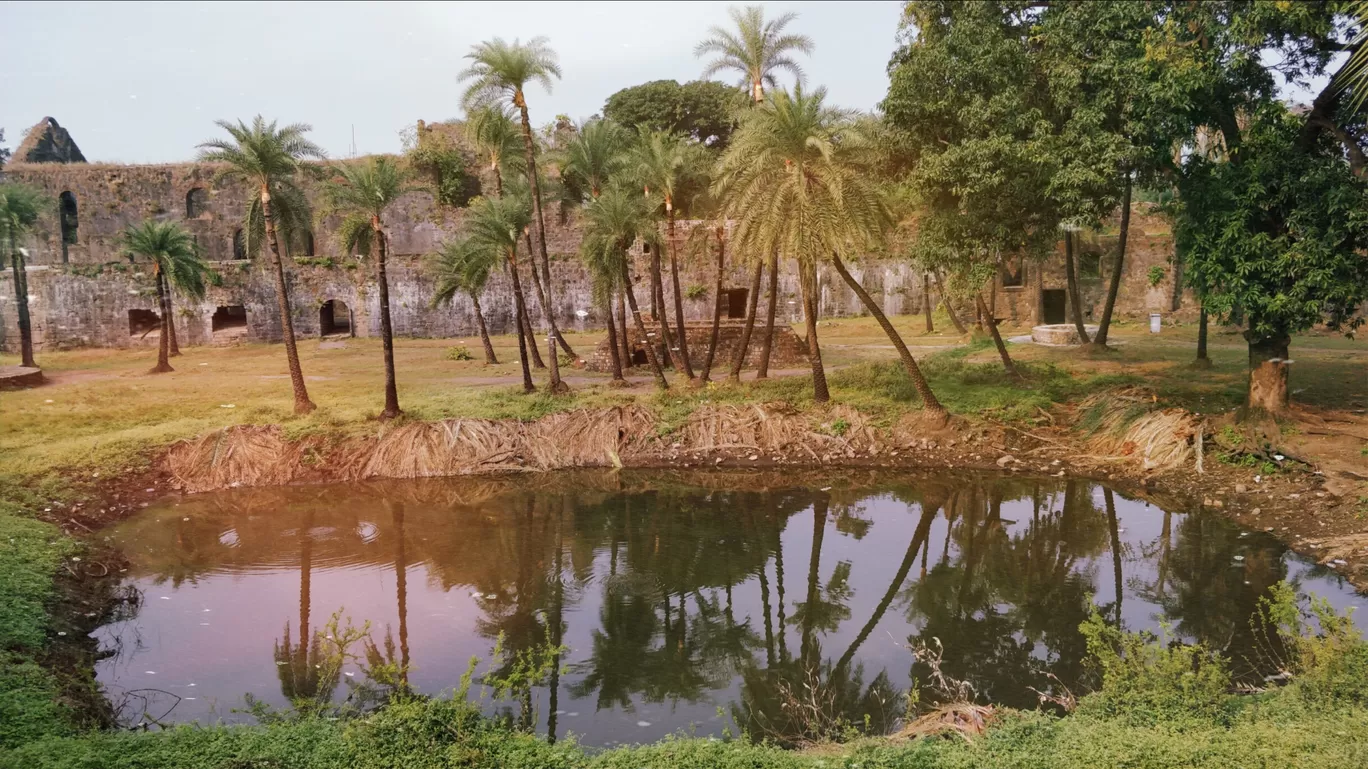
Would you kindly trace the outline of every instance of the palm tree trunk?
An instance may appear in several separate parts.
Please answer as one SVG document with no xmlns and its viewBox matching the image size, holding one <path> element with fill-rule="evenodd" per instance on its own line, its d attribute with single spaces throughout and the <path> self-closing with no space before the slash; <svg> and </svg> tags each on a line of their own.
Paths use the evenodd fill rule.
<svg viewBox="0 0 1368 769">
<path fill-rule="evenodd" d="M 486 363 L 492 365 L 499 364 L 490 339 L 485 321 L 483 317 L 482 310 L 477 293 L 472 292 L 471 296 L 479 333 L 480 335 L 486 358 Z"/>
<path fill-rule="evenodd" d="M 624 292 L 639 335 L 643 341 L 646 353 L 659 387 L 663 390 L 667 390 L 669 386 L 664 374 L 654 346 L 647 335 L 630 281 L 625 257 L 621 268 Z"/>
<path fill-rule="evenodd" d="M 1121 549 L 1117 514 L 1112 490 L 1104 485 L 1103 489 L 1110 537 L 1110 546 L 1113 562 L 1113 573 L 1116 605 L 1115 606 L 1117 628 L 1121 626 L 1121 614 L 1123 594 L 1123 573 Z"/>
<path fill-rule="evenodd" d="M 769 262 L 769 292 L 765 330 L 761 342 L 761 350 L 756 379 L 762 379 L 767 378 L 774 337 L 774 331 L 778 298 L 778 256 L 777 251 L 771 255 Z"/>
<path fill-rule="evenodd" d="M 516 323 L 518 336 L 519 354 L 523 380 L 523 389 L 525 393 L 531 393 L 535 391 L 530 371 L 528 359 L 528 347 L 535 347 L 534 337 L 525 331 L 523 323 Z M 517 265 L 515 248 L 510 248 L 507 258 L 508 268 L 512 279 L 515 304 L 515 316 L 526 321 L 526 310 Z"/>
<path fill-rule="evenodd" d="M 380 416 L 381 420 L 394 418 L 401 414 L 397 396 L 397 389 L 393 351 L 393 335 L 386 265 L 387 249 L 387 239 L 378 216 L 371 219 L 377 246 L 377 276 L 380 304 L 380 319 L 385 377 L 385 404 Z"/>
<path fill-rule="evenodd" d="M 165 373 L 175 371 L 168 362 L 169 350 L 169 334 L 168 330 L 169 310 L 169 302 L 167 296 L 165 276 L 158 264 L 154 269 L 156 276 L 156 285 L 158 305 L 161 316 L 160 324 L 158 362 L 148 373 Z"/>
<path fill-rule="evenodd" d="M 620 287 L 616 293 L 616 300 L 618 316 L 618 327 L 621 331 L 619 338 L 620 352 L 624 368 L 629 368 L 633 365 L 631 347 L 625 296 L 623 291 Z"/>
<path fill-rule="evenodd" d="M 1072 319 L 1082 344 L 1088 344 L 1090 340 L 1083 321 L 1082 310 L 1075 264 L 1072 233 L 1065 230 L 1065 262 L 1068 296 Z"/>
<path fill-rule="evenodd" d="M 800 261 L 799 266 L 800 271 L 809 358 L 813 376 L 814 402 L 819 404 L 829 402 L 830 396 L 823 366 L 817 332 L 817 282 L 814 265 L 810 263 L 805 264 Z"/>
<path fill-rule="evenodd" d="M 700 378 L 704 382 L 709 381 L 711 371 L 720 335 L 720 323 L 722 307 L 725 263 L 724 259 L 725 253 L 724 228 L 719 227 L 716 232 L 718 240 L 717 265 L 714 293 L 715 297 L 713 317 L 708 350 L 705 357 Z"/>
<path fill-rule="evenodd" d="M 985 305 L 981 293 L 976 292 L 975 297 L 978 308 L 981 314 L 985 316 L 990 334 L 1008 375 L 1014 380 L 1020 380 L 1021 376 L 1010 357 L 1000 334 L 996 321 Z"/>
<path fill-rule="evenodd" d="M 294 332 L 291 308 L 281 255 L 272 213 L 270 194 L 267 186 L 261 185 L 260 196 L 267 240 L 274 270 L 279 310 L 281 317 L 283 336 L 294 394 L 294 410 L 296 414 L 304 414 L 316 409 L 308 395 L 299 360 Z"/>
<path fill-rule="evenodd" d="M 683 372 L 691 381 L 697 378 L 692 368 L 687 343 L 686 329 L 682 301 L 682 294 L 679 277 L 678 263 L 675 244 L 675 222 L 673 209 L 667 205 L 667 236 L 669 240 L 669 254 L 674 296 L 674 307 L 678 332 L 678 350 Z"/>
<path fill-rule="evenodd" d="M 549 264 L 546 248 L 546 238 L 539 184 L 536 169 L 535 149 L 529 117 L 525 99 L 520 89 L 515 96 L 514 102 L 519 107 L 527 168 L 527 175 L 532 196 L 533 216 L 536 240 L 541 253 L 542 261 Z M 556 340 L 559 335 L 556 331 L 548 297 L 535 273 L 537 269 L 536 255 L 530 253 L 529 258 L 534 275 L 534 281 L 549 330 L 549 366 L 550 372 L 549 391 L 555 394 L 568 393 L 569 387 L 561 380 L 558 357 L 556 353 Z"/>
<path fill-rule="evenodd" d="M 576 353 L 560 333 L 558 325 L 555 321 L 554 314 L 549 305 L 549 291 L 544 291 L 544 280 L 550 282 L 539 273 L 534 262 L 531 272 L 535 289 L 543 306 L 548 307 L 551 319 L 551 325 L 560 348 L 570 357 L 577 358 Z"/>
<path fill-rule="evenodd" d="M 403 687 L 407 689 L 410 664 L 410 656 L 408 632 L 407 569 L 407 561 L 405 548 L 404 517 L 405 512 L 402 504 L 395 504 L 391 511 L 396 532 L 395 555 L 396 597 L 398 620 L 399 643 L 400 647 L 399 678 Z"/>
<path fill-rule="evenodd" d="M 520 323 L 527 340 L 528 351 L 530 355 L 532 367 L 538 370 L 547 368 L 535 343 L 536 335 L 528 309 L 527 295 L 523 291 L 522 298 L 522 310 L 520 314 Z M 525 237 L 526 248 L 530 258 L 534 252 L 533 241 L 529 232 Z"/>
<path fill-rule="evenodd" d="M 933 316 L 933 307 L 931 303 L 930 284 L 930 277 L 929 273 L 924 273 L 923 278 L 923 309 L 925 320 L 925 329 L 927 334 L 934 333 Z"/>
<path fill-rule="evenodd" d="M 169 354 L 170 357 L 177 357 L 181 355 L 176 332 L 176 326 L 174 321 L 173 295 L 168 281 L 166 286 L 167 314 L 167 323 L 169 338 L 168 342 Z"/>
<path fill-rule="evenodd" d="M 967 333 L 967 329 L 959 318 L 952 305 L 946 282 L 943 276 L 938 274 L 937 281 L 941 291 L 942 304 L 946 310 L 950 320 L 958 333 L 962 335 Z"/>
<path fill-rule="evenodd" d="M 809 664 L 809 658 L 814 646 L 814 623 L 817 605 L 820 599 L 820 560 L 829 505 L 829 496 L 824 493 L 820 493 L 813 506 L 813 521 L 805 611 L 803 617 L 800 645 L 800 660 L 805 666 Z"/>
<path fill-rule="evenodd" d="M 34 357 L 30 312 L 28 300 L 25 259 L 16 246 L 14 236 L 11 232 L 10 237 L 11 265 L 14 277 L 21 352 L 21 365 L 30 368 L 37 368 Z"/>
<path fill-rule="evenodd" d="M 606 310 L 605 314 L 612 365 L 612 382 L 616 385 L 626 383 L 623 373 L 623 369 L 616 326 L 613 317 L 613 302 L 611 288 L 604 303 Z"/>
<path fill-rule="evenodd" d="M 763 267 L 763 262 L 757 261 L 755 266 L 748 297 L 748 308 L 741 338 L 729 374 L 729 380 L 735 382 L 740 381 L 740 373 L 744 365 L 755 324 Z"/>
<path fill-rule="evenodd" d="M 833 265 L 843 279 L 857 295 L 868 310 L 875 318 L 897 350 L 906 372 L 923 401 L 924 409 L 932 414 L 944 417 L 945 410 L 932 391 L 915 360 L 897 331 L 881 308 L 859 282 L 855 280 L 837 254 L 833 254 Z"/>
<path fill-rule="evenodd" d="M 658 325 L 668 358 L 676 371 L 683 373 L 684 369 L 683 363 L 674 344 L 673 335 L 669 322 L 663 290 L 663 276 L 659 251 L 658 247 L 652 249 L 650 264 L 651 289 L 653 297 L 653 321 Z"/>
<path fill-rule="evenodd" d="M 1121 206 L 1121 217 L 1116 259 L 1113 268 L 1098 330 L 1093 342 L 1096 347 L 1102 348 L 1107 346 L 1109 328 L 1121 281 L 1129 231 L 1132 190 L 1131 174 L 1127 170 Z"/>
</svg>

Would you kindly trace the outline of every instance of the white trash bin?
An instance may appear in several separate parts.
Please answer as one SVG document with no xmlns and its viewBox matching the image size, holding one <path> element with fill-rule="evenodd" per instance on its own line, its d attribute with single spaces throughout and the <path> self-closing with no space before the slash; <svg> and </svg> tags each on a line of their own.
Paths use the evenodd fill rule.
<svg viewBox="0 0 1368 769">
<path fill-rule="evenodd" d="M 1151 313 L 1149 319 L 1150 333 L 1155 334 L 1161 333 L 1162 325 L 1161 313 Z"/>
</svg>

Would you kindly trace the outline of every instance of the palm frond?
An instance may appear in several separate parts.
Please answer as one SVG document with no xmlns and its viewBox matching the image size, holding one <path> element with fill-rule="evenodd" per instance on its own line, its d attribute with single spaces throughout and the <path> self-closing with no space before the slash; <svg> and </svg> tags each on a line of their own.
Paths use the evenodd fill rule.
<svg viewBox="0 0 1368 769">
<path fill-rule="evenodd" d="M 202 260 L 199 248 L 192 235 L 176 222 L 146 220 L 140 224 L 132 225 L 125 229 L 120 238 L 120 244 L 123 251 L 132 261 L 141 258 L 149 260 L 166 279 L 169 286 L 195 299 L 202 299 L 206 293 L 206 283 L 211 279 L 212 271 L 207 263 Z"/>
</svg>

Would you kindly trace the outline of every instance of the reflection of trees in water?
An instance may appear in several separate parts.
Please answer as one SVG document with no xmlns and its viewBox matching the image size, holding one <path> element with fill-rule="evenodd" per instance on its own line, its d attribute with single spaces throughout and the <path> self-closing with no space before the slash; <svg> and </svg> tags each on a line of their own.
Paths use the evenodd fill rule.
<svg viewBox="0 0 1368 769">
<path fill-rule="evenodd" d="M 602 598 L 590 647 L 568 663 L 576 678 L 566 692 L 605 708 L 631 709 L 633 702 L 695 702 L 741 678 L 743 689 L 732 711 L 740 723 L 772 735 L 795 725 L 784 719 L 783 700 L 808 686 L 833 708 L 833 718 L 877 718 L 893 688 L 882 671 L 865 684 L 858 654 L 894 605 L 917 627 L 908 642 L 942 640 L 946 674 L 974 682 L 984 699 L 1029 707 L 1037 701 L 1028 687 L 1047 688 L 1047 674 L 1077 682 L 1085 648 L 1078 628 L 1107 566 L 1119 590 L 1095 597 L 1107 618 L 1120 621 L 1122 598 L 1154 602 L 1176 621 L 1178 633 L 1238 654 L 1250 648 L 1249 618 L 1267 587 L 1285 576 L 1280 547 L 1259 536 L 1245 538 L 1221 519 L 1167 514 L 1156 540 L 1125 551 L 1115 499 L 1083 481 L 918 481 L 879 487 L 918 518 L 899 562 L 831 559 L 831 537 L 877 541 L 885 519 L 869 515 L 868 490 L 792 490 L 742 491 L 598 480 L 587 491 L 486 484 L 475 493 L 426 496 L 406 487 L 363 487 L 343 502 L 332 489 L 292 489 L 248 498 L 245 505 L 205 496 L 119 530 L 137 573 L 180 584 L 215 569 L 299 568 L 301 596 L 297 640 L 289 628 L 274 647 L 285 696 L 311 696 L 338 683 L 317 680 L 317 645 L 310 633 L 310 586 L 314 571 L 326 566 L 364 564 L 395 571 L 399 642 L 369 647 L 367 658 L 408 671 L 408 566 L 422 563 L 433 588 L 471 590 L 480 613 L 475 628 L 489 640 L 504 637 L 505 675 L 519 652 L 562 643 L 566 612 L 592 590 Z M 732 593 L 754 579 L 763 617 L 735 616 Z M 785 564 L 781 536 L 800 537 L 810 528 L 807 563 Z M 555 732 L 560 664 L 547 679 L 548 727 Z M 855 596 L 852 585 L 871 571 L 890 573 L 865 595 Z M 1030 520 L 1003 520 L 1004 504 L 1029 502 Z M 532 690 L 516 706 L 522 726 L 535 726 Z M 854 639 L 823 657 L 824 640 L 846 628 Z M 1119 584 L 1124 556 L 1127 563 L 1148 562 L 1126 585 Z M 796 569 L 804 579 L 796 591 L 785 581 Z M 796 657 L 790 653 L 789 632 L 797 634 Z"/>
</svg>

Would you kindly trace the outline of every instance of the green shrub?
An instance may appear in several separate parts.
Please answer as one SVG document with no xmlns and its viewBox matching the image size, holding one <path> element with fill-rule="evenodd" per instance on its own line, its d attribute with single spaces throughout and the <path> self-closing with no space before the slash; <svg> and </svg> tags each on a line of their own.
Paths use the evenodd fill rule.
<svg viewBox="0 0 1368 769">
<path fill-rule="evenodd" d="M 1301 596 L 1286 582 L 1272 587 L 1270 596 L 1261 597 L 1257 631 L 1265 638 L 1265 647 L 1276 653 L 1282 650 L 1281 667 L 1292 676 L 1297 688 L 1308 700 L 1324 703 L 1336 702 L 1368 705 L 1368 646 L 1353 623 L 1351 611 L 1343 615 L 1338 614 L 1325 598 Z"/>
<path fill-rule="evenodd" d="M 446 356 L 447 360 L 460 361 L 470 361 L 475 359 L 473 353 L 467 347 L 463 346 L 455 346 L 448 349 Z"/>
</svg>

